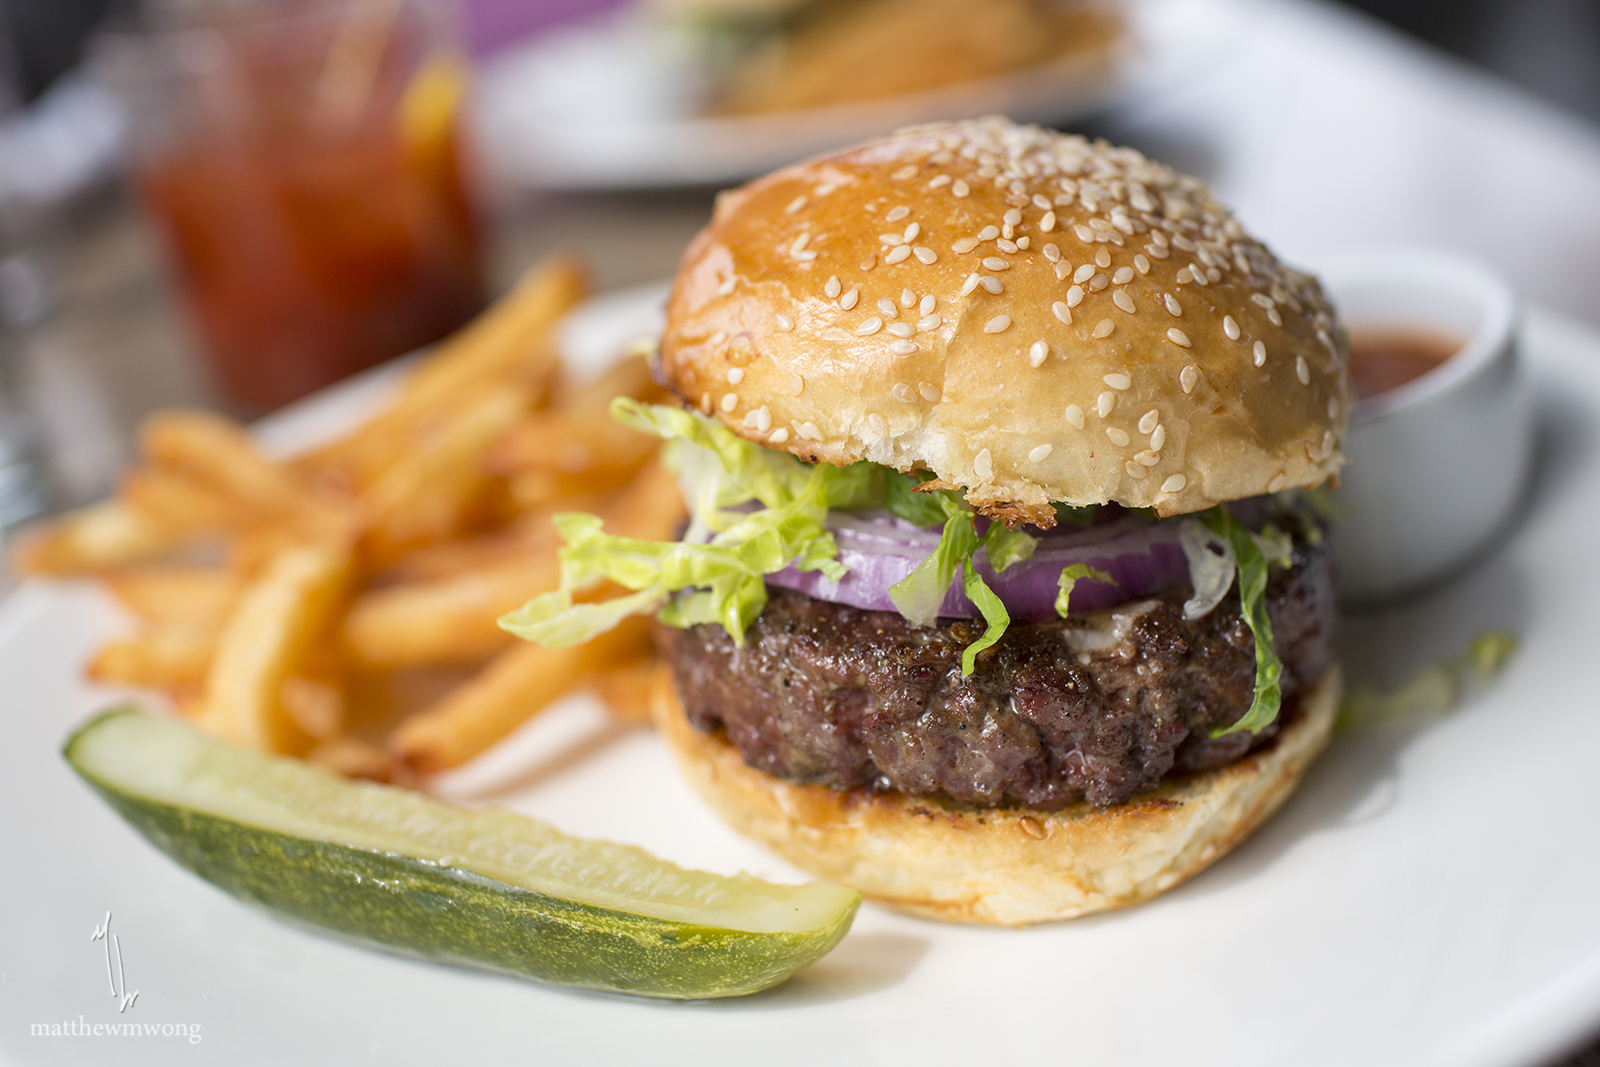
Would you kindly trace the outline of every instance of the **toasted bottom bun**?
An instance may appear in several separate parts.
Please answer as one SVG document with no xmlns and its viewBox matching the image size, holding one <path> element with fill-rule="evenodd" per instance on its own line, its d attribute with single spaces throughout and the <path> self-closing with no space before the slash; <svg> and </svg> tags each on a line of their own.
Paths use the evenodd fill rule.
<svg viewBox="0 0 1600 1067">
<path fill-rule="evenodd" d="M 1224 768 L 1171 781 L 1118 807 L 1102 809 L 1084 803 L 1056 811 L 962 808 L 926 798 L 833 789 L 779 779 L 749 767 L 723 735 L 703 733 L 689 724 L 670 679 L 664 671 L 653 702 L 656 721 L 695 789 L 736 829 L 760 840 L 809 873 L 861 890 L 868 898 L 895 909 L 939 920 L 1017 925 L 1067 918 L 1142 902 L 1186 880 L 1232 848 L 1281 805 L 1330 736 L 1341 692 L 1341 674 L 1333 667 L 1302 700 L 1302 714 L 1269 745 Z"/>
</svg>

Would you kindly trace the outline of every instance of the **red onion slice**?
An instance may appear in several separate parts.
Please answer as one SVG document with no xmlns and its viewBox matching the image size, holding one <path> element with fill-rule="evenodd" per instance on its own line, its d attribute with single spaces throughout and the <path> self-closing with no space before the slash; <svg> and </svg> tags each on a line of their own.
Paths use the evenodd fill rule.
<svg viewBox="0 0 1600 1067">
<path fill-rule="evenodd" d="M 1134 515 L 1105 525 L 1043 536 L 1033 556 L 997 575 L 980 553 L 975 566 L 1015 619 L 1054 618 L 1061 570 L 1080 561 L 1113 576 L 1116 586 L 1082 578 L 1072 589 L 1071 611 L 1094 611 L 1171 588 L 1187 581 L 1190 569 L 1180 542 L 1178 521 L 1157 522 Z M 938 544 L 939 531 L 919 528 L 882 512 L 832 513 L 827 520 L 839 546 L 839 560 L 849 571 L 838 584 L 815 572 L 802 572 L 789 568 L 766 576 L 767 582 L 825 600 L 873 610 L 895 610 L 888 588 L 908 575 Z M 978 617 L 978 611 L 962 592 L 959 574 L 946 596 L 940 615 L 953 617 Z"/>
</svg>

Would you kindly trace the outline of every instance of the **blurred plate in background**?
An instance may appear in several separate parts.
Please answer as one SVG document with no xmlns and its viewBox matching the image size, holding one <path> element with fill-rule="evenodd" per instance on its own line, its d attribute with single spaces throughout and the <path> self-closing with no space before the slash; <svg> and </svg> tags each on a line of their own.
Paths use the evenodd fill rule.
<svg viewBox="0 0 1600 1067">
<path fill-rule="evenodd" d="M 1207 20 L 1197 17 L 1197 0 L 1131 0 L 1123 5 L 1127 31 L 1113 44 L 1000 76 L 865 101 L 742 115 L 714 116 L 701 113 L 709 78 L 694 49 L 684 47 L 681 37 L 629 15 L 556 30 L 490 60 L 482 72 L 478 110 L 480 144 L 492 173 L 505 186 L 527 189 L 638 189 L 736 182 L 823 150 L 916 122 L 1002 113 L 1018 120 L 1055 124 L 1069 122 L 1173 80 L 1207 50 Z"/>
</svg>

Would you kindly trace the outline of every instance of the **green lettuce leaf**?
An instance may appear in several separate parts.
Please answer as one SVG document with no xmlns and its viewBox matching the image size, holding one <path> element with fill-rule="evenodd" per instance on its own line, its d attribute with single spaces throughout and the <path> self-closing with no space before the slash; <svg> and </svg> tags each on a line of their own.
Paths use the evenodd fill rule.
<svg viewBox="0 0 1600 1067">
<path fill-rule="evenodd" d="M 963 652 L 962 661 L 962 673 L 964 677 L 970 675 L 974 668 L 977 655 L 998 642 L 1009 627 L 1009 614 L 1000 599 L 985 582 L 968 556 L 962 563 L 964 592 L 977 608 L 987 624 L 985 632 L 980 638 L 967 646 Z M 1001 525 L 997 523 L 990 531 Z"/>
<path fill-rule="evenodd" d="M 1274 649 L 1271 623 L 1267 613 L 1265 595 L 1268 572 L 1268 560 L 1251 532 L 1224 506 L 1219 505 L 1202 514 L 1198 520 L 1229 544 L 1235 556 L 1242 614 L 1254 637 L 1256 672 L 1252 704 L 1244 716 L 1230 726 L 1213 732 L 1213 738 L 1241 730 L 1256 732 L 1276 719 L 1281 703 L 1280 680 L 1283 666 Z"/>
<path fill-rule="evenodd" d="M 1112 585 L 1118 584 L 1109 573 L 1081 562 L 1064 567 L 1058 579 L 1059 591 L 1054 607 L 1060 617 L 1065 618 L 1069 615 L 1070 597 L 1075 586 L 1079 580 L 1088 579 Z"/>
<path fill-rule="evenodd" d="M 918 626 L 933 626 L 957 570 L 969 560 L 978 547 L 972 513 L 961 510 L 946 519 L 940 540 L 931 553 L 907 576 L 889 588 L 890 598 L 902 615 Z"/>
<path fill-rule="evenodd" d="M 1039 539 L 1021 531 L 1012 531 L 1001 522 L 992 522 L 983 540 L 983 546 L 991 566 L 998 573 L 1002 573 L 1012 565 L 1030 558 L 1036 550 Z"/>
</svg>

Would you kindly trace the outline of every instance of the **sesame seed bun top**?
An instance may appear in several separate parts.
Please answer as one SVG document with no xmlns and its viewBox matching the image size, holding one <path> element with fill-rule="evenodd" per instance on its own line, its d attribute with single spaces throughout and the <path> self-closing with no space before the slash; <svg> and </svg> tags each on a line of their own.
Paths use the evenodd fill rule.
<svg viewBox="0 0 1600 1067">
<path fill-rule="evenodd" d="M 660 363 L 670 386 L 750 441 L 840 466 L 863 459 L 902 470 L 926 469 L 990 516 L 1049 527 L 1052 501 L 1078 505 L 1114 502 L 1173 515 L 1280 489 L 1317 485 L 1338 471 L 1350 403 L 1345 336 L 1315 278 L 1281 264 L 1196 180 L 1149 161 L 1136 151 L 995 119 L 918 127 L 774 173 L 720 197 L 712 221 L 687 248 L 670 298 Z"/>
</svg>

